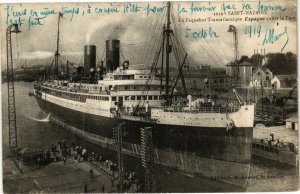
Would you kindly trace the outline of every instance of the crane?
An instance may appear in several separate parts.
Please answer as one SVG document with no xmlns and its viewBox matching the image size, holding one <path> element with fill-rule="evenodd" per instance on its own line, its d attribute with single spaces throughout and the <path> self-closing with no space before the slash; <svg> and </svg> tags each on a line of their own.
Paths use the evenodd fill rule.
<svg viewBox="0 0 300 194">
<path fill-rule="evenodd" d="M 228 32 L 232 32 L 233 33 L 234 43 L 234 50 L 235 54 L 234 58 L 235 56 L 235 61 L 238 61 L 238 53 L 239 55 L 238 50 L 238 43 L 237 32 L 237 28 L 233 25 L 229 25 L 229 27 Z"/>
<path fill-rule="evenodd" d="M 236 79 L 237 80 L 239 75 L 238 74 L 238 67 L 236 65 L 237 65 L 239 52 L 238 51 L 238 43 L 237 32 L 237 28 L 233 25 L 229 25 L 229 27 L 228 32 L 233 33 L 234 45 L 235 64 L 232 68 L 233 68 L 233 75 Z"/>
<path fill-rule="evenodd" d="M 14 87 L 13 66 L 13 56 L 11 40 L 11 35 L 12 33 L 16 33 L 16 34 L 21 32 L 19 29 L 17 24 L 11 24 L 7 29 L 6 33 L 7 51 L 7 78 L 8 98 L 8 109 L 9 139 L 9 144 L 11 152 L 12 152 L 18 147 L 17 140 L 17 136 L 16 117 L 15 96 Z"/>
</svg>

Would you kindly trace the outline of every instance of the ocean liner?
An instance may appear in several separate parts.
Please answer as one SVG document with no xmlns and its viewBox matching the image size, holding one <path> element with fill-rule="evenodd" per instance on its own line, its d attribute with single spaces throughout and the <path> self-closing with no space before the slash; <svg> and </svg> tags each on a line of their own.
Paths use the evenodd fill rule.
<svg viewBox="0 0 300 194">
<path fill-rule="evenodd" d="M 165 57 L 165 72 L 158 73 L 154 67 L 145 70 L 141 65 L 134 65 L 126 61 L 120 64 L 120 40 L 106 40 L 106 66 L 103 61 L 100 66 L 96 68 L 96 46 L 87 44 L 84 48 L 84 67 L 77 77 L 63 79 L 56 76 L 39 83 L 35 83 L 34 95 L 42 111 L 51 115 L 52 121 L 81 136 L 108 149 L 113 149 L 113 128 L 117 127 L 119 123 L 126 122 L 126 128 L 123 140 L 123 153 L 140 158 L 141 149 L 140 142 L 141 134 L 140 129 L 144 127 L 153 127 L 154 162 L 191 173 L 196 173 L 236 185 L 246 186 L 250 170 L 252 135 L 253 135 L 254 105 L 248 104 L 234 91 L 239 102 L 235 107 L 232 102 L 222 106 L 215 105 L 208 99 L 200 98 L 194 101 L 190 95 L 185 97 L 186 101 L 181 103 L 174 94 L 169 82 L 169 55 L 172 51 L 170 37 L 172 33 L 170 17 L 170 2 L 167 7 L 167 23 L 163 35 L 163 48 L 166 48 Z M 58 75 L 58 59 L 59 55 L 58 44 L 55 58 L 54 75 Z"/>
</svg>

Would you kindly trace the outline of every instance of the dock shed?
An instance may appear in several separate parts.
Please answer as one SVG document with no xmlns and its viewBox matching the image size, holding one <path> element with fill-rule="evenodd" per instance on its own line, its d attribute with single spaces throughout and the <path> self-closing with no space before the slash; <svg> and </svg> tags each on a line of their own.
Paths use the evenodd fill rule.
<svg viewBox="0 0 300 194">
<path fill-rule="evenodd" d="M 286 120 L 286 129 L 298 130 L 298 118 L 295 116 L 292 117 L 287 119 Z"/>
</svg>

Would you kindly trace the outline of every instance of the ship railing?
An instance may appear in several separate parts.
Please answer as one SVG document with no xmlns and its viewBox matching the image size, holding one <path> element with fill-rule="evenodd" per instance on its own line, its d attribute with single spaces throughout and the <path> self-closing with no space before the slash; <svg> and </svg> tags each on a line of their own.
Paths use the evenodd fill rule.
<svg viewBox="0 0 300 194">
<path fill-rule="evenodd" d="M 202 107 L 190 107 L 192 108 L 185 106 L 179 106 L 181 107 L 175 106 L 158 106 L 153 108 L 164 110 L 162 111 L 167 112 L 177 112 L 194 113 L 226 113 L 235 112 L 239 110 L 240 108 L 240 106 L 225 107 L 221 106 L 222 107 L 218 106 Z"/>
<path fill-rule="evenodd" d="M 69 87 L 60 85 L 50 84 L 44 84 L 45 87 L 51 88 L 57 90 L 73 92 L 77 93 L 92 94 L 101 94 L 106 95 L 108 94 L 107 91 L 103 90 L 90 90 L 83 88 L 77 87 L 79 86 L 75 87 Z"/>
</svg>

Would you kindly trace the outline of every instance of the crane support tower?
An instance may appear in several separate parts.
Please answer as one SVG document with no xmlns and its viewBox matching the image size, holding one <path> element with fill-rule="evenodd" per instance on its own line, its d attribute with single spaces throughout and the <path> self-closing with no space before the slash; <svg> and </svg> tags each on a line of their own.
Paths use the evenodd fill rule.
<svg viewBox="0 0 300 194">
<path fill-rule="evenodd" d="M 155 192 L 155 178 L 153 166 L 154 160 L 153 155 L 153 151 L 152 132 L 152 128 L 150 127 L 144 127 L 146 128 L 141 128 L 141 155 L 142 165 L 145 169 L 145 192 L 151 193 L 149 192 Z"/>
<path fill-rule="evenodd" d="M 118 174 L 119 188 L 118 192 L 123 192 L 124 176 L 124 167 L 123 163 L 122 146 L 122 141 L 123 131 L 125 128 L 127 123 L 123 122 L 121 123 L 120 123 L 118 127 L 113 129 L 114 142 L 117 153 L 118 165 Z"/>
<path fill-rule="evenodd" d="M 237 66 L 239 54 L 238 49 L 238 44 L 237 29 L 234 25 L 229 25 L 229 27 L 228 32 L 233 33 L 234 45 L 233 45 L 234 47 L 234 51 L 235 65 L 237 65 L 232 67 L 233 75 L 236 79 L 237 80 L 239 75 L 238 68 Z"/>
<path fill-rule="evenodd" d="M 15 97 L 14 86 L 13 65 L 13 56 L 11 40 L 11 35 L 12 33 L 16 33 L 16 34 L 21 32 L 19 29 L 17 24 L 13 24 L 8 27 L 6 32 L 7 50 L 7 78 L 8 98 L 8 114 L 9 134 L 9 144 L 11 152 L 16 151 L 14 150 L 18 147 L 17 140 L 17 135 L 16 116 Z"/>
</svg>

